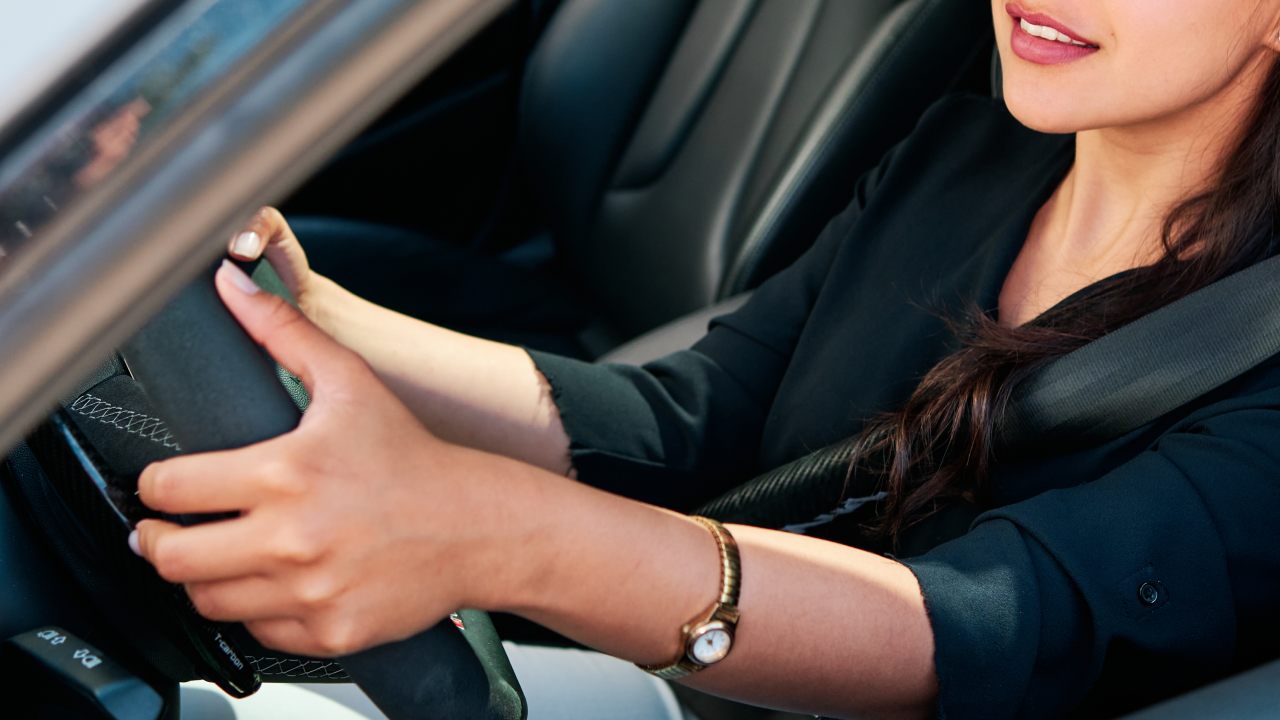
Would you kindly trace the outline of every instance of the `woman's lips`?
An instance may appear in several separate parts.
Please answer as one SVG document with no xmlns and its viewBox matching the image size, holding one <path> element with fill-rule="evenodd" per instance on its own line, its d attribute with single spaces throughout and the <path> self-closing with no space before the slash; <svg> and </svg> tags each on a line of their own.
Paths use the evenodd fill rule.
<svg viewBox="0 0 1280 720">
<path fill-rule="evenodd" d="M 1071 62 L 1093 54 L 1099 50 L 1098 46 L 1051 18 L 1041 14 L 1028 13 L 1015 4 L 1011 3 L 1005 7 L 1014 21 L 1011 42 L 1012 51 L 1019 57 L 1034 64 L 1055 65 Z"/>
</svg>

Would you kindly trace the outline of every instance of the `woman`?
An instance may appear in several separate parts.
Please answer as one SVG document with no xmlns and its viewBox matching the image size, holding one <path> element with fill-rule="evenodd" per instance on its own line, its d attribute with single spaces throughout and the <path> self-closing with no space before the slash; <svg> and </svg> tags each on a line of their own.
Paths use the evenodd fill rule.
<svg viewBox="0 0 1280 720">
<path fill-rule="evenodd" d="M 514 612 L 604 652 L 672 675 L 680 662 L 691 686 L 749 702 L 835 716 L 1006 717 L 1116 711 L 1197 684 L 1263 657 L 1278 639 L 1270 613 L 1280 595 L 1280 544 L 1272 517 L 1279 506 L 1280 365 L 1273 361 L 1160 420 L 1102 447 L 1004 455 L 993 452 L 993 429 L 1010 389 L 1035 366 L 1271 253 L 1280 204 L 1280 3 L 1273 0 L 992 0 L 1008 107 L 975 98 L 946 99 L 858 188 L 853 202 L 797 264 L 761 288 L 744 310 L 719 320 L 694 348 L 641 369 L 587 365 L 454 334 L 368 304 L 314 273 L 278 213 L 264 211 L 232 244 L 232 255 L 250 259 L 265 251 L 297 295 L 305 319 L 225 265 L 217 289 L 248 332 L 309 385 L 314 402 L 297 431 L 259 446 L 153 464 L 139 480 L 144 501 L 167 512 L 241 511 L 237 519 L 189 528 L 145 521 L 131 542 L 211 618 L 243 621 L 267 646 L 333 656 L 412 634 L 462 606 Z M 901 560 L 839 543 L 752 527 L 728 526 L 743 568 L 735 638 L 715 634 L 701 664 L 685 661 L 686 645 L 724 598 L 727 535 L 682 515 L 628 498 L 684 509 L 808 450 L 860 432 L 862 443 L 851 488 L 889 493 L 873 521 L 873 543 L 898 550 Z M 862 533 L 832 526 L 835 539 L 866 543 Z"/>
</svg>

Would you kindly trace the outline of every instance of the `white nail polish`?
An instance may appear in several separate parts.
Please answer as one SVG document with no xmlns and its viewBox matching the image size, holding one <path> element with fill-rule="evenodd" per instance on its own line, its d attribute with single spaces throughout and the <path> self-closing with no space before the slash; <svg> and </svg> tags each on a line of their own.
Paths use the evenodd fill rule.
<svg viewBox="0 0 1280 720">
<path fill-rule="evenodd" d="M 261 249 L 262 239 L 255 231 L 246 231 L 240 233 L 234 237 L 230 247 L 230 253 L 236 256 L 247 259 L 256 259 Z"/>
<path fill-rule="evenodd" d="M 128 546 L 134 554 L 141 556 L 142 554 L 140 547 L 139 534 L 135 528 L 128 537 Z"/>
<path fill-rule="evenodd" d="M 227 279 L 232 285 L 245 294 L 250 295 L 258 293 L 260 289 L 246 273 L 233 263 L 224 259 L 222 263 L 221 271 L 225 273 Z"/>
</svg>

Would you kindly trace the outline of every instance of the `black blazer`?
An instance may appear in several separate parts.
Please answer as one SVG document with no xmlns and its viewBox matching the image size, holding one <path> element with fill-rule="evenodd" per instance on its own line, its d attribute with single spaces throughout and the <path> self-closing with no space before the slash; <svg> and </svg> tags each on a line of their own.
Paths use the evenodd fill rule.
<svg viewBox="0 0 1280 720">
<path fill-rule="evenodd" d="M 941 714 L 955 719 L 1110 714 L 1154 701 L 1279 653 L 1280 530 L 1280 362 L 1274 360 L 1149 425 L 1101 446 L 1047 452 L 1021 461 L 998 460 L 992 476 L 994 502 L 982 509 L 955 508 L 964 522 L 935 524 L 910 539 L 918 554 L 903 559 L 920 580 L 936 639 Z M 958 344 L 942 319 L 974 304 L 994 314 L 1000 289 L 1037 211 L 1071 166 L 1074 145 L 1070 137 L 1040 135 L 1018 124 L 997 101 L 958 96 L 944 100 L 925 116 L 917 130 L 855 188 L 853 201 L 797 263 L 760 288 L 742 311 L 717 319 L 696 346 L 641 368 L 587 364 L 532 351 L 534 361 L 550 382 L 572 444 L 573 459 L 582 481 L 628 496 L 686 510 L 759 473 L 859 431 L 869 416 L 898 407 L 926 372 Z"/>
</svg>

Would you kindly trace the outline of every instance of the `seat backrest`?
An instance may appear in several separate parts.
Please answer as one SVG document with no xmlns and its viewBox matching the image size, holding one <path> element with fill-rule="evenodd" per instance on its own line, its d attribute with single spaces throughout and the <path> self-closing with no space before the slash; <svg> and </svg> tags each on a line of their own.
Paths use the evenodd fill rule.
<svg viewBox="0 0 1280 720">
<path fill-rule="evenodd" d="M 854 181 L 912 128 L 917 118 L 991 42 L 989 8 L 966 0 L 565 0 L 528 61 L 521 100 L 521 151 L 533 194 L 567 263 L 622 338 L 751 287 L 798 256 L 850 198 Z"/>
</svg>

